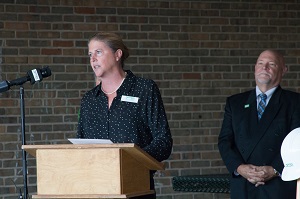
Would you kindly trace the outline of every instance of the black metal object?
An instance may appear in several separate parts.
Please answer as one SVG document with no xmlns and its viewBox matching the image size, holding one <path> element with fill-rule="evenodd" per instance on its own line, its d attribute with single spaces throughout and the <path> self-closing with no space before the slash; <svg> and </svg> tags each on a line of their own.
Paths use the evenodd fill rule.
<svg viewBox="0 0 300 199">
<path fill-rule="evenodd" d="M 24 95 L 24 90 L 23 86 L 20 86 L 20 100 L 21 118 L 21 122 L 22 140 L 22 145 L 26 145 L 25 128 L 25 112 Z M 23 198 L 26 199 L 28 198 L 28 194 L 27 177 L 27 160 L 26 155 L 27 155 L 25 150 L 23 148 L 22 151 L 22 157 L 23 175 L 23 180 L 24 188 L 23 192 L 24 192 Z"/>
<path fill-rule="evenodd" d="M 220 193 L 230 193 L 230 175 L 228 174 L 212 174 L 208 175 L 203 175 L 183 176 L 179 176 L 173 177 L 172 181 L 173 189 L 174 191 L 193 192 L 199 192 Z"/>
</svg>

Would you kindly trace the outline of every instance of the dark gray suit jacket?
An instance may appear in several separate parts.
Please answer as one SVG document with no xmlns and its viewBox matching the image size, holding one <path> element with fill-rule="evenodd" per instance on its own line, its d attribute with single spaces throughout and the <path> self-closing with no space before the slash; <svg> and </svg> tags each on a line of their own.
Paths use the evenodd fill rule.
<svg viewBox="0 0 300 199">
<path fill-rule="evenodd" d="M 252 164 L 258 166 L 273 166 L 277 171 L 281 172 L 284 166 L 281 157 L 280 151 L 282 142 L 286 135 L 295 128 L 300 127 L 300 94 L 283 89 L 279 86 L 275 91 L 270 100 L 260 121 L 258 121 L 257 112 L 257 108 L 256 93 L 255 89 L 250 91 L 234 95 L 228 98 L 226 103 L 223 123 L 218 142 L 219 150 L 222 158 L 227 168 L 232 175 L 230 189 L 231 187 L 231 199 L 292 199 L 296 198 L 296 181 L 286 182 L 282 181 L 280 177 L 275 177 L 262 186 L 256 187 L 241 176 L 233 175 L 239 165 L 244 164 Z"/>
</svg>

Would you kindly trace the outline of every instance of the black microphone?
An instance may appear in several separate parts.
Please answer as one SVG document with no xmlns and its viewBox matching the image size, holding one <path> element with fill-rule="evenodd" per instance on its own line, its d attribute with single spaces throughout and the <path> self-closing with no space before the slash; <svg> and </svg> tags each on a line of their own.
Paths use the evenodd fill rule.
<svg viewBox="0 0 300 199">
<path fill-rule="evenodd" d="M 21 85 L 28 81 L 32 84 L 36 83 L 34 82 L 39 82 L 43 80 L 43 78 L 45 78 L 49 76 L 51 76 L 51 71 L 49 67 L 47 65 L 45 68 L 39 69 L 34 69 L 27 72 L 27 76 L 22 77 L 11 81 L 7 81 L 7 80 L 0 82 L 0 93 L 9 90 L 11 86 L 17 85 Z"/>
</svg>

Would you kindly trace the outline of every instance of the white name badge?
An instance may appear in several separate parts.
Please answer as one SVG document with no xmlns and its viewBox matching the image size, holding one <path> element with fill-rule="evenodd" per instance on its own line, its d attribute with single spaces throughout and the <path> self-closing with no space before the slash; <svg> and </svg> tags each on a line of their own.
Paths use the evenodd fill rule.
<svg viewBox="0 0 300 199">
<path fill-rule="evenodd" d="M 138 97 L 128 96 L 122 95 L 121 100 L 122 101 L 134 103 L 138 103 L 139 98 Z"/>
</svg>

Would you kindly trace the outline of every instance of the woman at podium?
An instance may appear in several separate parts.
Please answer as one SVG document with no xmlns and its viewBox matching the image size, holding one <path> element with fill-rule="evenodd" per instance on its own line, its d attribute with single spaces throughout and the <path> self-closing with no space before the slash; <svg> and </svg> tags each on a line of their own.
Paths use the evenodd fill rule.
<svg viewBox="0 0 300 199">
<path fill-rule="evenodd" d="M 100 32 L 91 37 L 88 43 L 88 52 L 90 59 L 90 64 L 99 83 L 92 89 L 85 93 L 81 101 L 80 113 L 77 138 L 94 139 L 109 139 L 115 143 L 134 143 L 158 161 L 166 160 L 170 156 L 173 142 L 164 107 L 160 92 L 156 83 L 152 80 L 143 78 L 136 76 L 129 70 L 124 70 L 124 63 L 129 55 L 129 50 L 123 42 L 121 37 L 113 33 L 106 33 Z M 154 190 L 153 170 L 151 174 L 150 184 L 151 189 Z M 155 199 L 155 196 L 150 197 Z"/>
</svg>

